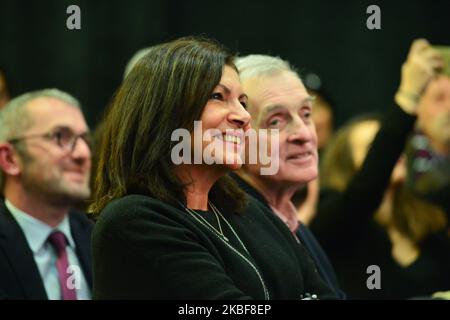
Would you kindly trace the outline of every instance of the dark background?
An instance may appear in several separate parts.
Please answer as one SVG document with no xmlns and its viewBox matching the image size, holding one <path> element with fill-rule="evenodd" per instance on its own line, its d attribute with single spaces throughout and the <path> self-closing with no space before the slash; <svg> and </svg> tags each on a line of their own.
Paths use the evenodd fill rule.
<svg viewBox="0 0 450 320">
<path fill-rule="evenodd" d="M 246 1 L 242 0 L 208 1 L 152 0 L 144 1 L 94 0 L 74 1 L 58 0 L 34 0 L 30 1 L 0 0 L 0 65 L 4 66 L 11 78 L 14 94 L 47 87 L 56 87 L 71 93 L 82 101 L 90 126 L 95 125 L 121 79 L 126 62 L 138 49 L 181 36 L 202 34 L 219 40 L 233 52 L 242 54 L 259 53 L 279 55 L 293 64 L 305 75 L 312 71 L 320 76 L 324 85 L 335 101 L 337 125 L 360 112 L 384 110 L 390 106 L 393 94 L 398 85 L 401 65 L 414 38 L 423 37 L 436 44 L 450 44 L 450 0 L 421 1 L 289 0 Z M 76 3 L 81 9 L 81 30 L 67 30 L 66 25 L 66 7 Z M 368 30 L 366 9 L 371 3 L 381 7 L 381 30 Z"/>
</svg>

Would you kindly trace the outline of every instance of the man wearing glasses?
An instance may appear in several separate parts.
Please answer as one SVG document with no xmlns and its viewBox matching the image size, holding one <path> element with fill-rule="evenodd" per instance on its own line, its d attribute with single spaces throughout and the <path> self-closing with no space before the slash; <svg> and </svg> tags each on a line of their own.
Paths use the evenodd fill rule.
<svg viewBox="0 0 450 320">
<path fill-rule="evenodd" d="M 77 204 L 90 196 L 89 180 L 91 165 L 91 154 L 89 138 L 89 130 L 77 100 L 68 94 L 55 89 L 47 89 L 24 94 L 10 101 L 0 112 L 0 289 L 0 299 L 40 299 L 63 300 L 90 299 L 92 279 L 90 251 L 90 239 L 92 224 L 84 215 L 71 209 Z"/>
</svg>

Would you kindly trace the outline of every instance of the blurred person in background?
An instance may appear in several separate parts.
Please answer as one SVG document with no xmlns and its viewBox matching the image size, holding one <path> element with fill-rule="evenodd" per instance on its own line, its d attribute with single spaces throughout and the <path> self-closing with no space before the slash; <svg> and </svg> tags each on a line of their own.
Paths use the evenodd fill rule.
<svg viewBox="0 0 450 320">
<path fill-rule="evenodd" d="M 320 195 L 317 213 L 310 226 L 329 255 L 344 289 L 352 299 L 400 299 L 431 295 L 437 291 L 444 291 L 450 289 L 450 245 L 446 229 L 448 222 L 441 209 L 416 197 L 404 187 L 405 173 L 404 159 L 401 155 L 408 136 L 414 128 L 421 94 L 443 65 L 442 58 L 425 40 L 417 40 L 412 45 L 407 59 L 403 66 L 400 86 L 395 97 L 395 105 L 382 117 L 367 116 L 354 120 L 337 132 L 325 151 L 321 169 Z M 367 271 L 370 266 L 379 266 L 381 285 L 379 289 L 369 288 L 367 283 L 371 274 Z"/>
<path fill-rule="evenodd" d="M 424 198 L 442 207 L 446 212 L 448 217 L 450 217 L 450 104 L 450 71 L 441 73 L 431 81 L 420 98 L 418 109 L 418 123 L 416 132 L 411 137 L 407 150 L 408 176 L 408 187 L 414 192 Z M 450 66 L 447 66 L 448 71 Z"/>
<path fill-rule="evenodd" d="M 337 270 L 338 277 L 352 298 L 375 298 L 398 299 L 428 294 L 445 289 L 448 282 L 446 268 L 450 267 L 448 259 L 450 247 L 445 232 L 448 221 L 440 208 L 417 197 L 403 186 L 406 174 L 404 156 L 397 161 L 385 190 L 380 191 L 373 176 L 384 171 L 385 166 L 381 155 L 377 159 L 379 163 L 364 162 L 365 158 L 382 122 L 381 117 L 373 116 L 361 116 L 337 131 L 336 136 L 325 153 L 321 173 L 321 197 L 317 216 L 310 227 L 317 233 Z M 366 267 L 373 264 L 381 267 L 381 290 L 368 290 L 365 281 L 369 275 L 365 273 Z M 374 201 L 379 205 L 372 212 L 368 212 Z M 371 172 L 371 176 L 365 176 L 365 172 Z M 381 192 L 383 196 L 379 199 Z"/>
<path fill-rule="evenodd" d="M 125 67 L 124 72 L 123 79 L 125 79 L 134 67 L 138 62 L 138 61 L 152 50 L 152 49 L 151 45 L 150 47 L 147 47 L 140 49 L 134 53 L 132 57 L 130 58 Z"/>
<path fill-rule="evenodd" d="M 0 110 L 8 103 L 11 98 L 11 92 L 9 80 L 6 74 L 6 73 L 5 69 L 0 66 Z"/>
<path fill-rule="evenodd" d="M 319 155 L 322 153 L 333 134 L 334 128 L 334 120 L 333 107 L 329 99 L 324 92 L 320 91 L 312 90 L 308 90 L 309 94 L 315 98 L 313 103 L 314 107 L 312 114 L 312 118 L 315 125 L 316 130 L 318 139 L 318 147 Z"/>
</svg>

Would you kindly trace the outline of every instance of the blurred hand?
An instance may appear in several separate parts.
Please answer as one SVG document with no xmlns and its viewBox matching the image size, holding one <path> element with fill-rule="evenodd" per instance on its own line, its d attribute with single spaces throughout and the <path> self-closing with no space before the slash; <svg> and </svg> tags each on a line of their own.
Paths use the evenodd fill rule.
<svg viewBox="0 0 450 320">
<path fill-rule="evenodd" d="M 445 291 L 447 292 L 437 292 L 432 295 L 432 298 L 442 299 L 446 300 L 450 300 L 450 291 Z"/>
<path fill-rule="evenodd" d="M 444 60 L 438 51 L 434 50 L 428 42 L 424 39 L 418 39 L 413 42 L 409 53 L 406 62 L 402 65 L 400 86 L 396 94 L 395 99 L 398 105 L 406 112 L 410 114 L 416 114 L 416 110 L 419 99 L 425 88 L 429 82 L 444 66 Z"/>
</svg>

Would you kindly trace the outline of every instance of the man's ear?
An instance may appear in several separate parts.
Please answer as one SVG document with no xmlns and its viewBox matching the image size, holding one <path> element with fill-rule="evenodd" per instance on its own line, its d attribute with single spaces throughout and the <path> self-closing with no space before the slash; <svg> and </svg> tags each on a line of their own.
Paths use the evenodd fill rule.
<svg viewBox="0 0 450 320">
<path fill-rule="evenodd" d="M 17 153 L 9 143 L 0 143 L 0 167 L 3 172 L 7 175 L 16 176 L 20 174 L 21 170 L 20 165 L 20 161 L 18 156 Z"/>
</svg>

